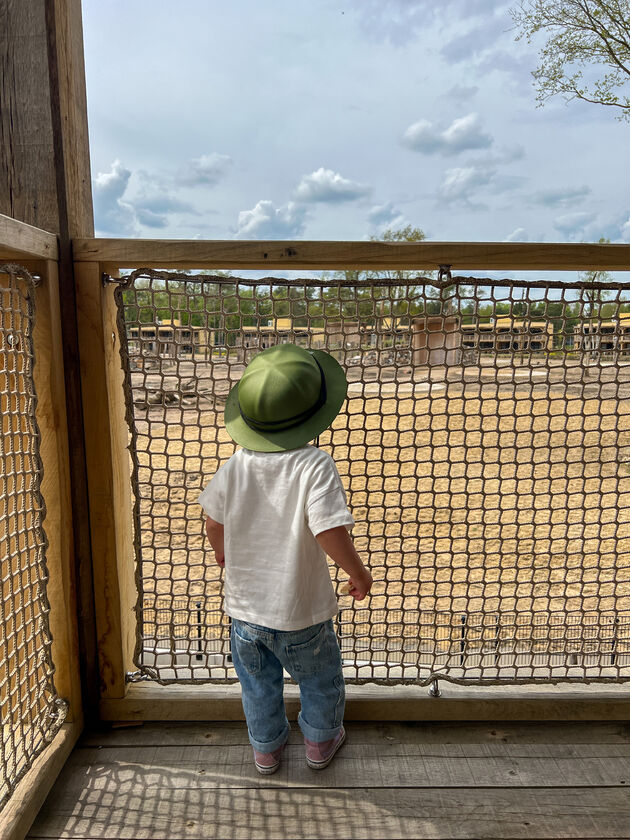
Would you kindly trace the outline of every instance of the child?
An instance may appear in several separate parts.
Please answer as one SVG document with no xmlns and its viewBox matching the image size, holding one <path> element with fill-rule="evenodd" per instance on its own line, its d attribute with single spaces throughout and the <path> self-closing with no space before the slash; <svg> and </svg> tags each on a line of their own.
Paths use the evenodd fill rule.
<svg viewBox="0 0 630 840">
<path fill-rule="evenodd" d="M 298 721 L 305 740 L 307 764 L 314 769 L 326 768 L 346 738 L 343 723 L 345 692 L 340 651 L 332 621 L 339 609 L 326 562 L 326 554 L 349 575 L 349 593 L 358 601 L 366 597 L 373 579 L 359 558 L 347 530 L 354 524 L 334 462 L 327 453 L 307 444 L 331 424 L 345 400 L 348 385 L 342 368 L 330 354 L 286 344 L 265 349 L 249 363 L 239 383 L 230 391 L 225 408 L 226 430 L 241 448 L 217 472 L 198 498 L 207 516 L 206 530 L 218 564 L 225 569 L 225 610 L 232 620 L 231 639 L 233 663 L 242 688 L 242 701 L 257 770 L 265 775 L 276 771 L 289 733 L 283 698 L 283 668 L 300 685 L 301 709 Z"/>
</svg>

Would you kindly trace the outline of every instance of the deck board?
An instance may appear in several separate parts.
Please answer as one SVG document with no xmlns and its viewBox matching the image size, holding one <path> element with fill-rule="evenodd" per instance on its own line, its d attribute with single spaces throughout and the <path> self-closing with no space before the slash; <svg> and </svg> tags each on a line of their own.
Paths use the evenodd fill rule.
<svg viewBox="0 0 630 840">
<path fill-rule="evenodd" d="M 348 724 L 348 742 L 328 769 L 317 773 L 306 768 L 300 733 L 294 727 L 280 772 L 267 778 L 255 773 L 244 724 L 167 723 L 87 735 L 73 753 L 32 828 L 30 840 L 109 840 L 115 838 L 169 840 L 204 838 L 288 838 L 500 838 L 630 838 L 630 732 L 621 724 L 542 724 L 478 725 Z"/>
</svg>

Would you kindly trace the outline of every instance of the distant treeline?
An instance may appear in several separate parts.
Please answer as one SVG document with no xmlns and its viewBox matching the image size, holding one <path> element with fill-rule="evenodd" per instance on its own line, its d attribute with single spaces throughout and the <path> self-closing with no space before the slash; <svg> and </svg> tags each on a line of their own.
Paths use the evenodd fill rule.
<svg viewBox="0 0 630 840">
<path fill-rule="evenodd" d="M 242 326 L 264 325 L 276 318 L 291 318 L 296 327 L 324 327 L 324 319 L 333 320 L 341 318 L 358 321 L 366 325 L 374 325 L 383 317 L 407 318 L 451 312 L 462 315 L 462 323 L 489 322 L 495 317 L 508 316 L 552 321 L 555 332 L 571 333 L 575 324 L 590 317 L 607 321 L 621 312 L 630 312 L 630 301 L 613 302 L 605 299 L 609 293 L 592 290 L 586 300 L 565 301 L 542 300 L 483 301 L 484 291 L 461 287 L 447 290 L 441 297 L 438 289 L 431 287 L 384 286 L 370 285 L 363 288 L 336 286 L 323 287 L 259 286 L 252 287 L 226 283 L 198 283 L 187 281 L 152 282 L 151 286 L 137 284 L 123 293 L 126 323 L 152 323 L 177 319 L 182 324 L 214 329 L 237 330 Z"/>
</svg>

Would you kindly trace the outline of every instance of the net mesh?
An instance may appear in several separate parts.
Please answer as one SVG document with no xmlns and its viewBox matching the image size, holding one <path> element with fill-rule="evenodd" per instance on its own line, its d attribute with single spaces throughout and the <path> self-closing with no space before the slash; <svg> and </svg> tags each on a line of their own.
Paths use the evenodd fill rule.
<svg viewBox="0 0 630 840">
<path fill-rule="evenodd" d="M 54 688 L 46 586 L 47 575 L 45 563 L 46 539 L 42 526 L 45 510 L 40 490 L 42 467 L 39 452 L 39 434 L 35 413 L 37 403 L 33 380 L 34 351 L 33 338 L 34 311 L 33 300 L 33 279 L 23 268 L 0 264 L 0 404 L 3 432 L 0 438 L 0 570 L 2 591 L 0 601 L 0 713 L 2 724 L 2 738 L 0 742 L 0 809 L 5 805 L 20 779 L 61 726 L 66 713 L 65 703 L 58 698 Z"/>
<path fill-rule="evenodd" d="M 138 602 L 137 675 L 163 682 L 223 682 L 235 680 L 229 656 L 229 623 L 222 611 L 222 577 L 205 540 L 198 493 L 235 448 L 222 423 L 226 396 L 255 352 L 284 341 L 331 352 L 346 370 L 349 386 L 345 407 L 318 443 L 334 457 L 356 522 L 352 537 L 375 582 L 369 599 L 359 603 L 340 593 L 337 627 L 348 682 L 427 683 L 436 678 L 465 683 L 624 681 L 630 674 L 630 303 L 624 303 L 623 284 L 450 277 L 387 278 L 255 279 L 140 270 L 124 278 L 117 290 L 123 366 L 126 370 L 130 447 L 135 498 Z M 336 589 L 346 576 L 332 563 L 330 569 Z"/>
</svg>

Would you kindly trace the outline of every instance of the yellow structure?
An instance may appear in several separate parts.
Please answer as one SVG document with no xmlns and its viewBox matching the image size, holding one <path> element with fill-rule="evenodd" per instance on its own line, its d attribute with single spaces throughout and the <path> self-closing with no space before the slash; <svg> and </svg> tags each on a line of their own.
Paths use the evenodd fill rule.
<svg viewBox="0 0 630 840">
<path fill-rule="evenodd" d="M 192 355 L 208 348 L 210 334 L 205 328 L 191 325 L 182 325 L 179 319 L 165 320 L 159 323 L 128 327 L 128 344 L 130 354 L 169 357 L 178 357 Z"/>
<path fill-rule="evenodd" d="M 553 350 L 553 324 L 548 321 L 516 320 L 509 317 L 496 318 L 492 323 L 483 323 L 461 324 L 462 349 L 474 349 L 484 352 L 508 353 L 513 352 L 547 352 Z"/>
<path fill-rule="evenodd" d="M 577 351 L 590 352 L 630 354 L 630 312 L 619 313 L 617 318 L 604 321 L 593 319 L 585 320 L 573 327 L 573 349 Z"/>
</svg>

